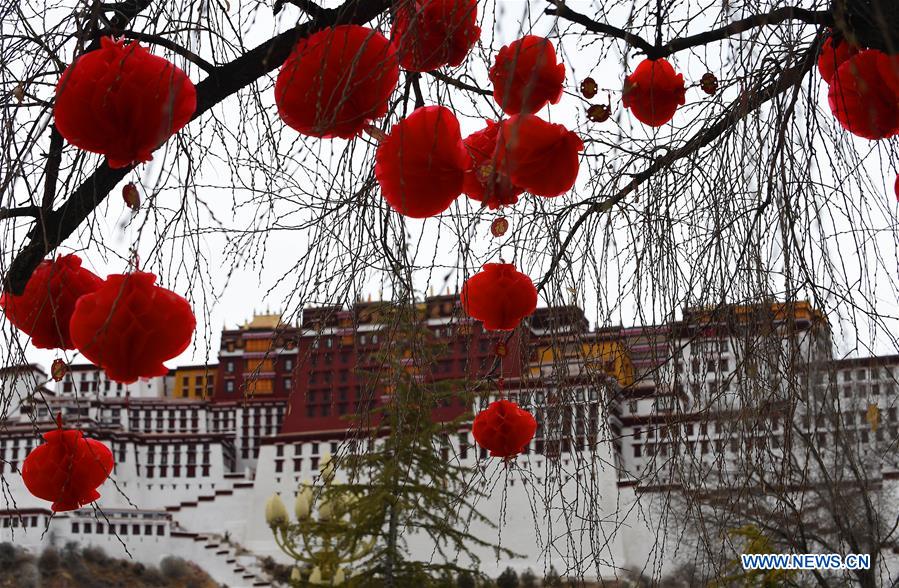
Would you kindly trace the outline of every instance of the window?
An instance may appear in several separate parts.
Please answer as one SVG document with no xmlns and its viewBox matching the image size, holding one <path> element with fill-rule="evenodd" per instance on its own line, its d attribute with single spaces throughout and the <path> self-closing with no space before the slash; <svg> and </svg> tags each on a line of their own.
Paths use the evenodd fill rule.
<svg viewBox="0 0 899 588">
<path fill-rule="evenodd" d="M 287 359 L 286 359 L 284 364 L 284 368 L 287 372 L 293 369 L 293 360 L 289 358 Z"/>
<path fill-rule="evenodd" d="M 233 361 L 227 361 L 226 364 L 226 372 L 231 373 L 235 372 L 234 371 L 235 365 Z"/>
<path fill-rule="evenodd" d="M 635 458 L 637 458 L 641 457 L 641 445 L 637 444 L 633 445 L 633 454 Z"/>
<path fill-rule="evenodd" d="M 235 383 L 233 380 L 229 380 L 225 382 L 225 391 L 229 393 L 233 393 L 235 389 Z"/>
<path fill-rule="evenodd" d="M 283 383 L 283 388 L 287 390 L 291 390 L 292 388 L 292 379 L 290 378 L 284 378 Z"/>
<path fill-rule="evenodd" d="M 641 437 L 641 428 L 639 427 L 635 427 L 634 429 L 633 438 L 636 439 L 640 439 Z"/>
</svg>

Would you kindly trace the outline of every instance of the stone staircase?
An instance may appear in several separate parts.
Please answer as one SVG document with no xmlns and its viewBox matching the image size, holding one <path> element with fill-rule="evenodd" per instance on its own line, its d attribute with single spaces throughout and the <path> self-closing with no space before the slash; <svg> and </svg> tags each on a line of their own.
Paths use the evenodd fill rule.
<svg viewBox="0 0 899 588">
<path fill-rule="evenodd" d="M 170 535 L 179 545 L 184 547 L 184 552 L 178 555 L 196 563 L 216 581 L 231 588 L 270 587 L 274 585 L 258 564 L 256 556 L 248 553 L 240 547 L 224 541 L 222 536 L 214 534 L 175 530 Z"/>
<path fill-rule="evenodd" d="M 230 482 L 230 487 L 217 489 L 210 493 L 164 508 L 172 516 L 174 528 L 170 536 L 193 543 L 190 553 L 181 556 L 194 561 L 210 574 L 214 580 L 231 588 L 243 588 L 274 585 L 259 564 L 257 556 L 228 540 L 221 534 L 227 531 L 234 531 L 233 536 L 245 521 L 241 514 L 247 507 L 254 485 L 253 480 L 248 480 L 241 474 L 228 474 L 225 480 Z M 230 512 L 237 517 L 231 522 L 227 517 Z M 214 532 L 208 528 L 211 522 L 217 526 Z"/>
</svg>

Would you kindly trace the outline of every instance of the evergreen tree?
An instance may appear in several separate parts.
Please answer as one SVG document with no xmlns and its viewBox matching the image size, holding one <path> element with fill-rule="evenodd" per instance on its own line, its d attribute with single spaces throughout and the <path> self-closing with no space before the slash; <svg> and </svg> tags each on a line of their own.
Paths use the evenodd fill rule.
<svg viewBox="0 0 899 588">
<path fill-rule="evenodd" d="M 484 493 L 467 482 L 471 471 L 454 460 L 447 441 L 472 417 L 469 411 L 452 420 L 435 419 L 434 412 L 440 407 L 470 405 L 474 398 L 463 393 L 464 387 L 461 382 L 435 381 L 431 369 L 444 349 L 435 340 L 414 305 L 384 305 L 378 309 L 382 324 L 388 325 L 378 336 L 386 342 L 379 353 L 364 363 L 373 367 L 365 371 L 372 396 L 382 398 L 363 416 L 371 435 L 366 444 L 356 444 L 342 460 L 341 468 L 348 473 L 350 488 L 357 487 L 359 499 L 354 505 L 354 532 L 377 539 L 360 581 L 389 588 L 435 584 L 442 573 L 463 571 L 457 563 L 461 555 L 477 567 L 479 560 L 473 548 L 491 547 L 508 556 L 513 554 L 468 531 L 474 521 L 494 527 L 474 506 Z M 409 542 L 427 540 L 433 551 L 426 560 L 413 560 L 407 548 Z"/>
<path fill-rule="evenodd" d="M 519 588 L 519 578 L 517 573 L 511 567 L 507 567 L 496 580 L 496 584 L 498 588 Z"/>
<path fill-rule="evenodd" d="M 557 571 L 553 565 L 550 565 L 549 571 L 546 574 L 543 581 L 543 585 L 547 587 L 554 588 L 563 588 L 563 582 Z"/>
<path fill-rule="evenodd" d="M 476 582 L 473 576 L 467 571 L 462 571 L 457 577 L 456 584 L 457 588 L 476 588 Z"/>
<path fill-rule="evenodd" d="M 520 582 L 521 588 L 537 588 L 537 579 L 535 573 L 529 568 L 520 576 Z"/>
</svg>

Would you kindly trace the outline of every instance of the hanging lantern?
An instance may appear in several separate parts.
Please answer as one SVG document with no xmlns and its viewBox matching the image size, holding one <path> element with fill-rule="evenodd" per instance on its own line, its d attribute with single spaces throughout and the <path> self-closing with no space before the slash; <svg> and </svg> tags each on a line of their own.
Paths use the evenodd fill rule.
<svg viewBox="0 0 899 588">
<path fill-rule="evenodd" d="M 818 59 L 818 67 L 821 77 L 830 85 L 834 74 L 841 64 L 861 51 L 859 48 L 853 45 L 844 39 L 834 39 L 833 35 L 830 35 L 822 46 Z"/>
<path fill-rule="evenodd" d="M 100 49 L 84 54 L 65 70 L 57 85 L 54 111 L 56 127 L 67 141 L 84 150 L 105 155 L 110 168 L 122 168 L 134 163 L 150 161 L 155 150 L 189 121 L 196 110 L 196 91 L 194 85 L 183 71 L 165 59 L 151 54 L 137 42 L 126 44 L 103 36 Z"/>
<path fill-rule="evenodd" d="M 299 41 L 281 68 L 275 84 L 275 99 L 280 117 L 289 126 L 303 134 L 315 137 L 350 139 L 360 134 L 371 120 L 384 116 L 387 112 L 387 103 L 398 81 L 399 71 L 394 47 L 382 34 L 369 28 L 356 25 L 342 25 L 320 31 Z"/>
<path fill-rule="evenodd" d="M 703 92 L 709 95 L 713 95 L 717 92 L 719 87 L 719 83 L 717 77 L 713 74 L 711 72 L 707 72 L 701 77 L 700 82 L 700 86 Z"/>
<path fill-rule="evenodd" d="M 677 73 L 668 61 L 663 58 L 656 60 L 646 59 L 640 63 L 634 72 L 625 78 L 622 100 L 622 104 L 631 110 L 635 117 L 645 124 L 655 127 L 662 126 L 671 120 L 678 106 L 685 104 L 685 89 L 683 76 Z"/>
<path fill-rule="evenodd" d="M 482 447 L 490 451 L 492 456 L 506 458 L 511 458 L 522 452 L 535 435 L 537 424 L 535 418 L 528 411 L 521 409 L 516 403 L 502 399 L 493 402 L 475 417 L 472 428 L 473 435 L 477 443 Z"/>
<path fill-rule="evenodd" d="M 477 0 L 405 0 L 399 2 L 391 32 L 391 41 L 397 46 L 401 66 L 409 71 L 422 72 L 432 71 L 444 66 L 457 67 L 463 62 L 468 52 L 480 36 L 480 29 L 477 25 Z"/>
<path fill-rule="evenodd" d="M 69 322 L 77 300 L 83 295 L 95 291 L 103 283 L 100 278 L 88 270 L 81 267 L 81 259 L 75 254 L 58 257 L 55 261 L 42 261 L 35 270 L 21 295 L 16 296 L 8 293 L 0 294 L 0 304 L 8 320 L 20 330 L 29 335 L 34 346 L 43 349 L 75 349 L 70 335 Z"/>
<path fill-rule="evenodd" d="M 499 217 L 493 220 L 491 226 L 491 232 L 494 237 L 500 237 L 504 235 L 507 231 L 509 227 L 509 221 L 504 217 Z"/>
<path fill-rule="evenodd" d="M 588 77 L 583 80 L 580 85 L 580 89 L 581 93 L 584 97 L 588 99 L 592 99 L 596 95 L 598 91 L 598 86 L 596 82 L 592 77 Z"/>
<path fill-rule="evenodd" d="M 899 175 L 897 175 L 896 178 L 894 185 L 894 190 L 897 201 L 899 201 Z"/>
<path fill-rule="evenodd" d="M 137 211 L 140 207 L 141 200 L 136 185 L 132 182 L 130 182 L 123 187 L 122 192 L 123 199 L 127 207 L 133 211 Z"/>
<path fill-rule="evenodd" d="M 872 140 L 886 139 L 899 131 L 899 62 L 877 50 L 865 50 L 849 58 L 840 65 L 830 82 L 829 101 L 832 112 L 844 129 L 858 136 Z"/>
<path fill-rule="evenodd" d="M 156 275 L 138 271 L 127 275 L 111 274 L 97 291 L 79 299 L 71 319 L 72 339 L 85 358 L 104 369 L 109 379 L 123 383 L 131 383 L 142 377 L 147 378 L 166 375 L 169 371 L 162 362 L 176 357 L 188 347 L 196 324 L 195 317 L 187 300 L 171 291 L 155 285 Z"/>
<path fill-rule="evenodd" d="M 51 376 L 54 381 L 58 382 L 62 380 L 68 372 L 68 367 L 65 361 L 60 358 L 56 358 L 51 365 Z"/>
<path fill-rule="evenodd" d="M 34 497 L 52 502 L 51 508 L 54 513 L 75 510 L 100 498 L 97 490 L 112 472 L 114 464 L 112 453 L 106 445 L 93 439 L 85 439 L 81 430 L 65 430 L 60 428 L 44 434 L 45 443 L 32 450 L 24 461 L 21 474 L 25 485 Z"/>
<path fill-rule="evenodd" d="M 489 72 L 489 76 L 494 88 L 494 99 L 507 114 L 534 113 L 540 110 L 548 103 L 557 104 L 562 96 L 565 73 L 565 65 L 557 63 L 555 48 L 548 39 L 532 35 L 528 35 L 500 49 L 495 61 Z"/>
<path fill-rule="evenodd" d="M 466 137 L 464 143 L 471 157 L 471 169 L 466 173 L 464 187 L 465 194 L 475 200 L 481 201 L 491 209 L 496 209 L 506 205 L 516 204 L 518 197 L 525 190 L 514 185 L 504 171 L 497 168 L 495 158 L 500 124 L 487 120 L 487 127 Z"/>
<path fill-rule="evenodd" d="M 597 104 L 589 107 L 587 111 L 587 117 L 591 122 L 602 123 L 609 119 L 611 114 L 611 109 L 609 105 Z"/>
<path fill-rule="evenodd" d="M 501 172 L 507 174 L 513 184 L 536 196 L 555 197 L 565 193 L 573 187 L 579 171 L 579 152 L 583 150 L 584 144 L 578 136 L 561 125 L 549 123 L 534 115 L 515 115 L 504 121 L 501 129 L 495 164 Z"/>
<path fill-rule="evenodd" d="M 450 110 L 442 106 L 428 106 L 417 109 L 406 118 L 393 126 L 387 138 L 379 144 L 376 154 L 375 175 L 385 199 L 392 208 L 406 216 L 420 218 L 435 216 L 447 209 L 462 192 L 466 172 L 471 166 L 471 159 L 463 143 L 458 121 Z"/>
<path fill-rule="evenodd" d="M 496 263 L 487 263 L 480 272 L 469 278 L 463 286 L 461 297 L 463 308 L 468 315 L 482 322 L 485 330 L 514 330 L 522 319 L 532 314 L 537 306 L 537 290 L 528 276 L 517 271 L 514 264 Z"/>
</svg>

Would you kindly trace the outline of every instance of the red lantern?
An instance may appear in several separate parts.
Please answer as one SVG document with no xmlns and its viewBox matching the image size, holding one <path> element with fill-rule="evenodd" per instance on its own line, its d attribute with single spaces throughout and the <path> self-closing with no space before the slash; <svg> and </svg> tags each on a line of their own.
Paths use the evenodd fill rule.
<svg viewBox="0 0 899 588">
<path fill-rule="evenodd" d="M 45 443 L 32 450 L 23 463 L 22 472 L 23 481 L 30 492 L 38 498 L 52 502 L 51 509 L 55 512 L 75 510 L 100 498 L 97 488 L 107 479 L 114 466 L 113 455 L 107 446 L 96 440 L 84 438 L 81 430 L 64 430 L 60 428 L 44 434 Z"/>
<path fill-rule="evenodd" d="M 646 59 L 640 63 L 634 72 L 625 79 L 622 100 L 623 105 L 631 110 L 635 117 L 645 124 L 655 127 L 661 126 L 671 120 L 678 106 L 685 104 L 685 88 L 683 76 L 677 73 L 668 61 L 663 58 L 656 60 Z"/>
<path fill-rule="evenodd" d="M 81 267 L 81 259 L 75 254 L 58 257 L 55 261 L 42 261 L 35 270 L 21 295 L 17 296 L 7 293 L 0 295 L 0 305 L 9 321 L 19 329 L 29 335 L 34 346 L 45 349 L 74 349 L 75 346 L 70 335 L 69 322 L 77 300 L 83 295 L 94 291 L 100 287 L 102 280 L 90 271 Z"/>
<path fill-rule="evenodd" d="M 391 40 L 398 48 L 401 66 L 409 71 L 422 72 L 430 71 L 448 65 L 454 68 L 463 62 L 468 52 L 480 36 L 480 29 L 477 25 L 477 0 L 405 0 L 399 4 L 391 31 Z"/>
<path fill-rule="evenodd" d="M 85 358 L 104 369 L 111 380 L 124 383 L 131 383 L 142 377 L 147 378 L 166 375 L 169 371 L 162 362 L 175 357 L 185 350 L 190 343 L 196 322 L 189 303 L 182 297 L 166 289 L 154 285 L 156 277 L 153 273 L 135 272 L 128 275 L 111 274 L 99 290 L 78 300 L 71 321 L 72 339 Z"/>
<path fill-rule="evenodd" d="M 514 264 L 496 263 L 487 263 L 480 272 L 468 279 L 463 286 L 461 297 L 463 308 L 468 315 L 482 322 L 485 329 L 493 331 L 515 329 L 522 319 L 532 314 L 537 306 L 537 290 L 528 276 L 517 271 Z"/>
<path fill-rule="evenodd" d="M 471 167 L 471 160 L 464 146 L 458 121 L 450 110 L 442 106 L 428 106 L 417 109 L 406 118 L 393 126 L 387 138 L 379 144 L 376 154 L 375 176 L 389 205 L 400 213 L 413 218 L 423 218 L 437 215 L 448 208 L 453 201 L 462 193 L 466 171 Z"/>
<path fill-rule="evenodd" d="M 521 453 L 534 436 L 537 425 L 535 418 L 527 411 L 520 408 L 516 403 L 506 400 L 497 400 L 492 403 L 475 417 L 472 428 L 472 432 L 475 439 L 480 446 L 490 451 L 492 456 L 498 457 L 509 458 Z"/>
<path fill-rule="evenodd" d="M 152 152 L 187 123 L 196 111 L 196 89 L 183 71 L 165 59 L 151 54 L 137 42 L 127 44 L 103 36 L 100 49 L 84 54 L 65 70 L 56 88 L 55 123 L 61 135 L 74 145 L 84 150 L 105 155 L 110 168 L 119 168 L 152 160 Z"/>
<path fill-rule="evenodd" d="M 829 96 L 829 104 L 834 115 L 844 128 L 855 135 L 872 140 L 877 140 L 893 136 L 899 129 L 899 62 L 877 50 L 865 50 L 848 59 L 839 66 L 831 81 Z"/>
<path fill-rule="evenodd" d="M 841 64 L 858 53 L 860 50 L 857 46 L 853 45 L 844 39 L 834 40 L 833 36 L 829 36 L 821 48 L 818 60 L 818 67 L 821 77 L 830 85 L 834 74 Z"/>
<path fill-rule="evenodd" d="M 496 209 L 502 206 L 514 204 L 518 201 L 518 196 L 525 190 L 512 184 L 508 176 L 497 168 L 495 161 L 498 134 L 500 130 L 500 124 L 487 120 L 487 127 L 466 137 L 464 143 L 471 157 L 472 169 L 465 175 L 464 192 L 471 198 L 482 202 L 491 209 Z"/>
<path fill-rule="evenodd" d="M 549 123 L 534 115 L 515 115 L 504 121 L 502 125 L 495 164 L 500 173 L 506 174 L 513 184 L 537 196 L 556 197 L 571 189 L 577 177 L 579 168 L 579 152 L 585 148 L 580 138 L 562 125 Z"/>
<path fill-rule="evenodd" d="M 399 73 L 395 49 L 383 35 L 369 28 L 355 25 L 343 25 L 321 31 L 299 41 L 279 72 L 275 87 L 275 98 L 280 116 L 285 123 L 302 134 L 317 137 L 350 139 L 360 134 L 369 122 L 386 114 L 388 100 L 398 81 Z"/>
<path fill-rule="evenodd" d="M 896 197 L 897 201 L 899 201 L 899 175 L 897 175 L 896 178 L 894 185 L 894 190 Z"/>
<path fill-rule="evenodd" d="M 526 36 L 500 49 L 495 61 L 489 72 L 489 76 L 494 88 L 494 99 L 507 114 L 536 113 L 548 103 L 557 104 L 562 95 L 565 72 L 565 65 L 557 63 L 556 53 L 551 42 L 546 38 L 530 35 Z"/>
</svg>

